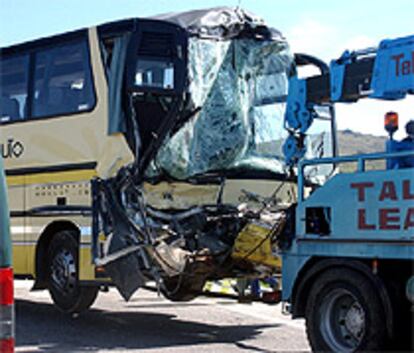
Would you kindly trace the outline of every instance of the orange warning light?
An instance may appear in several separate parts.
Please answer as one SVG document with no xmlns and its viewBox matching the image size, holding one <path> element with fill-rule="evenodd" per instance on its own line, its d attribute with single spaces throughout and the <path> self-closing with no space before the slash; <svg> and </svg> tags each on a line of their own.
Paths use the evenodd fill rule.
<svg viewBox="0 0 414 353">
<path fill-rule="evenodd" d="M 398 130 L 398 113 L 394 112 L 387 112 L 385 115 L 384 120 L 384 124 L 385 130 L 391 134 Z"/>
</svg>

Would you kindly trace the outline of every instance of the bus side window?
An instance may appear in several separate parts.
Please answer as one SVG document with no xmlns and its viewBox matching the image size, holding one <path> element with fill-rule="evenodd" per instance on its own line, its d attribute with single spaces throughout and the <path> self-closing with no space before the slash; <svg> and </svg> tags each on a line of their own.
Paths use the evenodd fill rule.
<svg viewBox="0 0 414 353">
<path fill-rule="evenodd" d="M 14 55 L 9 57 L 5 57 L 0 60 L 0 93 L 0 123 L 4 123 L 22 120 L 26 118 L 26 108 L 28 92 L 28 80 L 29 60 L 28 55 Z"/>
<path fill-rule="evenodd" d="M 40 117 L 70 114 L 91 110 L 95 104 L 95 98 L 92 80 L 92 76 L 88 58 L 88 50 L 86 42 L 82 41 L 66 43 L 62 45 L 42 49 L 36 52 L 35 57 L 34 88 L 32 117 Z"/>
<path fill-rule="evenodd" d="M 175 70 L 174 60 L 176 60 L 176 44 L 174 40 L 174 36 L 170 33 L 158 33 L 144 30 L 140 33 L 141 39 L 136 55 L 136 62 L 134 72 L 133 85 L 136 88 L 149 89 L 153 88 L 167 91 L 174 90 Z"/>
</svg>

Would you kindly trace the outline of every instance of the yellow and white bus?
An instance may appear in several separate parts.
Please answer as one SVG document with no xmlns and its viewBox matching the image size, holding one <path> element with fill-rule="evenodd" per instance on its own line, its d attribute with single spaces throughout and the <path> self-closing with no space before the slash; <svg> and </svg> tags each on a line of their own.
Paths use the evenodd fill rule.
<svg viewBox="0 0 414 353">
<path fill-rule="evenodd" d="M 4 159 L 9 193 L 15 274 L 33 276 L 36 280 L 35 288 L 47 288 L 50 275 L 56 277 L 59 292 L 68 293 L 73 297 L 77 297 L 83 302 L 75 305 L 89 305 L 96 295 L 96 287 L 76 288 L 76 273 L 75 262 L 79 261 L 79 280 L 93 280 L 94 276 L 89 249 L 91 229 L 90 214 L 90 180 L 106 168 L 111 157 L 127 160 L 132 156 L 124 140 L 115 136 L 107 136 L 108 96 L 98 37 L 96 29 L 88 29 L 2 49 L 1 56 L 1 152 Z M 51 288 L 53 297 L 64 310 L 67 306 L 64 297 Z M 80 247 L 79 254 L 71 249 Z"/>
<path fill-rule="evenodd" d="M 92 304 L 102 283 L 107 283 L 107 275 L 126 299 L 145 281 L 155 279 L 166 296 L 175 301 L 192 299 L 207 280 L 225 276 L 270 275 L 281 265 L 275 251 L 275 234 L 286 220 L 280 206 L 294 201 L 294 185 L 290 182 L 282 151 L 282 145 L 288 135 L 283 120 L 288 80 L 295 72 L 295 61 L 283 36 L 254 16 L 238 9 L 219 8 L 180 14 L 170 14 L 149 19 L 129 19 L 41 39 L 1 49 L 0 76 L 0 152 L 4 159 L 9 193 L 15 275 L 35 278 L 34 289 L 49 289 L 56 306 L 67 312 L 81 311 Z M 316 154 L 328 155 L 332 152 L 331 119 L 325 117 L 307 137 L 310 146 L 317 146 Z"/>
</svg>

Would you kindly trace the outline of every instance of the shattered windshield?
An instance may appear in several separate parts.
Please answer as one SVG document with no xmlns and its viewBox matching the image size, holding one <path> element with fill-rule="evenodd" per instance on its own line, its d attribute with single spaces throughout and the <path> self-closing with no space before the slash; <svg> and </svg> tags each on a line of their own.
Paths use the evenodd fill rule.
<svg viewBox="0 0 414 353">
<path fill-rule="evenodd" d="M 177 179 L 184 179 L 211 171 L 236 170 L 263 170 L 279 174 L 284 172 L 282 145 L 287 134 L 284 128 L 284 115 L 289 75 L 292 66 L 293 58 L 285 41 L 261 41 L 250 39 L 238 39 L 230 41 L 223 41 L 195 38 L 191 38 L 189 45 L 189 70 L 190 90 L 193 109 L 199 108 L 198 112 L 178 131 L 161 148 L 147 175 L 154 176 L 162 171 Z"/>
</svg>

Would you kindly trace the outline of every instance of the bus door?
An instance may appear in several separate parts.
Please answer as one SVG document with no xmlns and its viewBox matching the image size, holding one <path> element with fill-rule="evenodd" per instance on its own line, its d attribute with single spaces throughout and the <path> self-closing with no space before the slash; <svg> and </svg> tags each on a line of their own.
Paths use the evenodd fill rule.
<svg viewBox="0 0 414 353">
<path fill-rule="evenodd" d="M 186 80 L 188 34 L 182 28 L 167 22 L 152 20 L 139 20 L 135 31 L 131 37 L 127 55 L 127 90 L 135 112 L 131 112 L 138 126 L 140 150 L 140 170 L 144 170 L 153 157 L 165 137 L 175 125 L 180 117 L 180 103 L 182 103 Z"/>
</svg>

